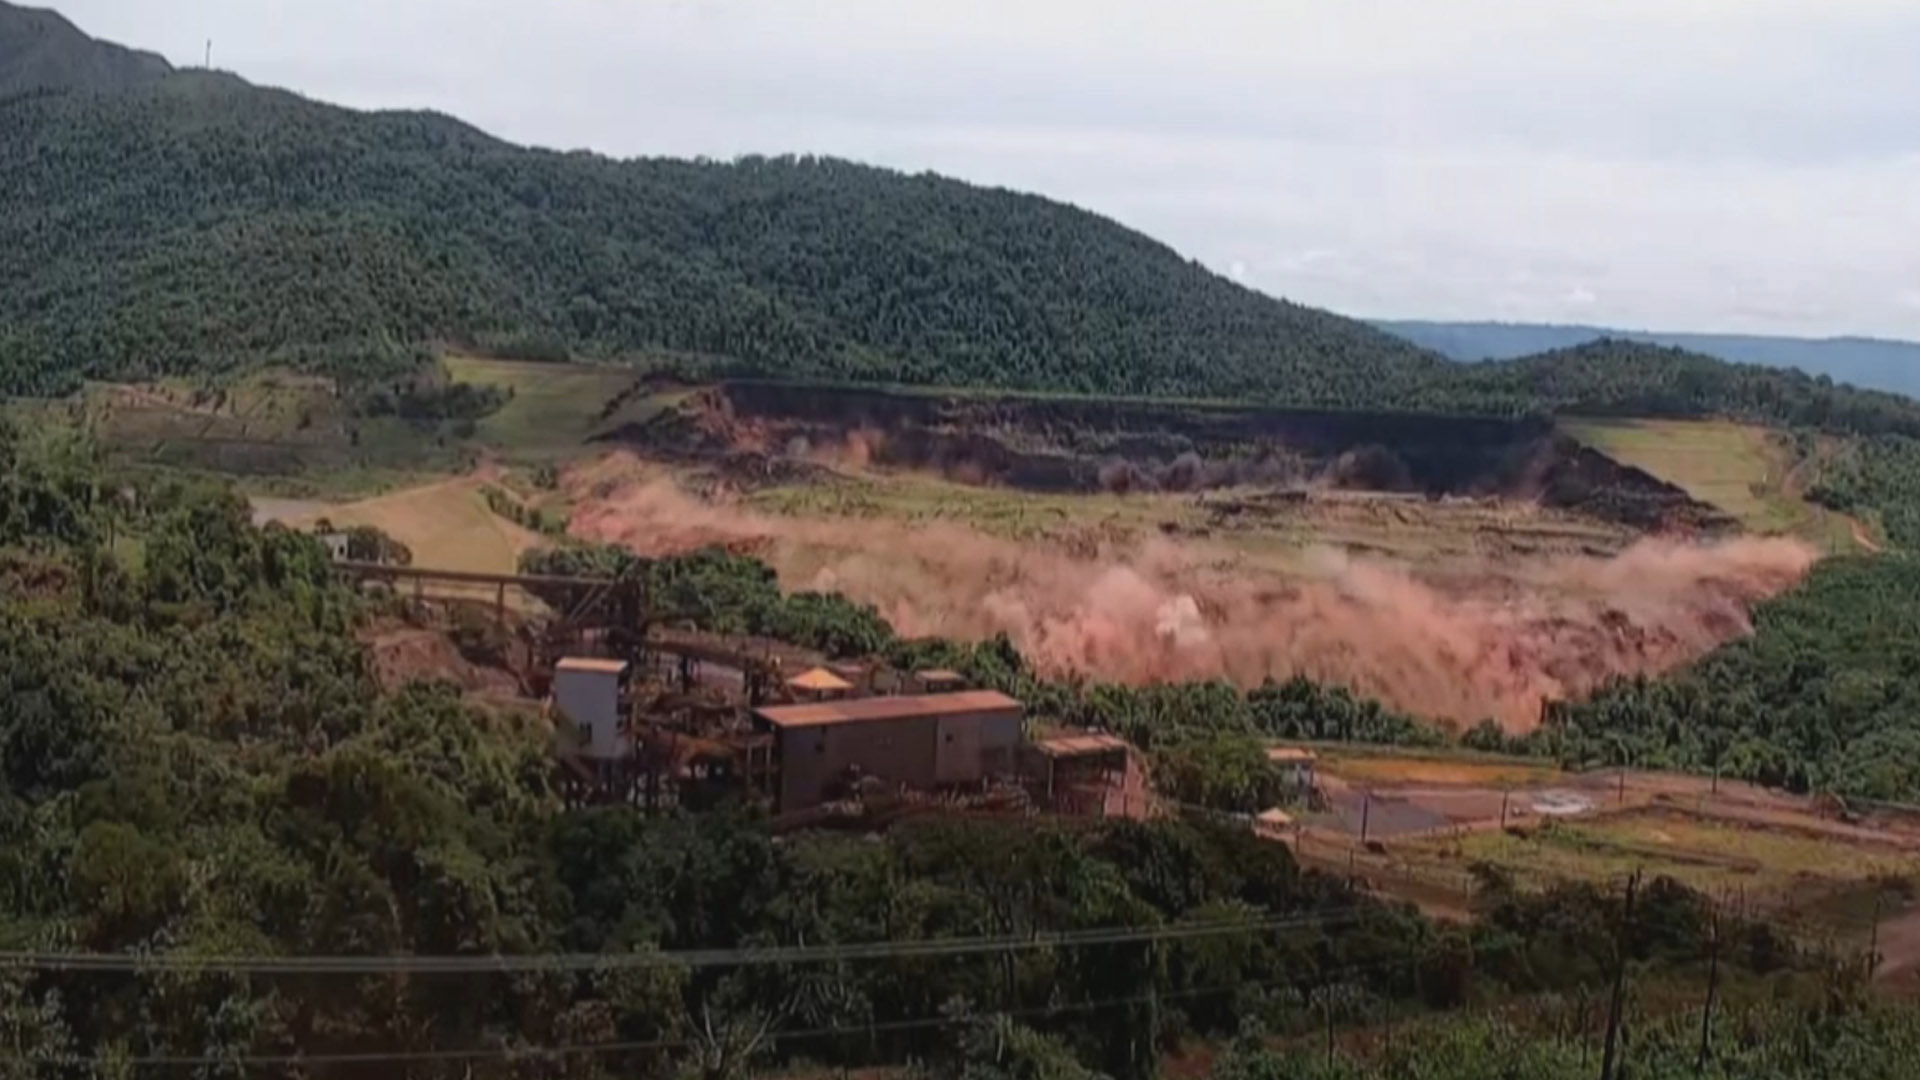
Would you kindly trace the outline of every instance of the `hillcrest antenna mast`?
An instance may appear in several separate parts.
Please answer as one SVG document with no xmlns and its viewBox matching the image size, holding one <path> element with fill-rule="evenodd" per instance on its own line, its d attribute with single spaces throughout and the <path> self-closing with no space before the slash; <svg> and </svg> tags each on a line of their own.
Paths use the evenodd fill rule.
<svg viewBox="0 0 1920 1080">
<path fill-rule="evenodd" d="M 205 67 L 211 71 L 211 55 L 212 41 L 209 37 L 206 42 L 205 55 Z"/>
</svg>

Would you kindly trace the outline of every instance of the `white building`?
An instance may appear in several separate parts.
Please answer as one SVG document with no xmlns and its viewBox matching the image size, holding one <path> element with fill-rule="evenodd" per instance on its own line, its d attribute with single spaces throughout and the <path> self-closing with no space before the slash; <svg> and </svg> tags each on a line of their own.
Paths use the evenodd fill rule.
<svg viewBox="0 0 1920 1080">
<path fill-rule="evenodd" d="M 349 533 L 338 531 L 316 533 L 316 538 L 327 548 L 330 558 L 336 562 L 346 561 L 348 557 L 349 543 Z"/>
<path fill-rule="evenodd" d="M 552 689 L 553 704 L 560 723 L 572 724 L 578 733 L 582 755 L 590 759 L 613 760 L 630 756 L 631 746 L 621 730 L 620 693 L 628 668 L 626 660 L 568 657 L 560 660 L 555 667 Z"/>
</svg>

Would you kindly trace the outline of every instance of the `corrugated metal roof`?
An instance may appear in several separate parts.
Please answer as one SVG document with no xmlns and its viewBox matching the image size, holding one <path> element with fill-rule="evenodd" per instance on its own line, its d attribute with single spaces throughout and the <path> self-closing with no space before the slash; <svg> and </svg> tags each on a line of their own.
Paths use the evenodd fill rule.
<svg viewBox="0 0 1920 1080">
<path fill-rule="evenodd" d="M 1312 750 L 1299 747 L 1274 747 L 1267 750 L 1267 757 L 1270 762 L 1279 763 L 1311 763 L 1317 760 L 1317 756 Z"/>
<path fill-rule="evenodd" d="M 1016 710 L 1022 707 L 1018 700 L 994 691 L 969 691 L 955 693 L 874 697 L 852 700 L 769 707 L 756 710 L 755 714 L 774 726 L 783 728 L 866 722 L 969 713 Z"/>
<path fill-rule="evenodd" d="M 567 657 L 559 660 L 555 666 L 556 672 L 579 672 L 618 675 L 626 670 L 628 664 L 625 660 L 584 657 Z"/>
<path fill-rule="evenodd" d="M 1049 757 L 1069 757 L 1128 751 L 1131 746 L 1124 740 L 1111 734 L 1082 734 L 1084 735 L 1061 736 L 1038 741 L 1034 745 L 1039 752 Z"/>
</svg>

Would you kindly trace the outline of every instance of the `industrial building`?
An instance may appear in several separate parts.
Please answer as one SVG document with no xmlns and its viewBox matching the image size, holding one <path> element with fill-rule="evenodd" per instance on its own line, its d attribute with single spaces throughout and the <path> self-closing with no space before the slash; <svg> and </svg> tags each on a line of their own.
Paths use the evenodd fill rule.
<svg viewBox="0 0 1920 1080">
<path fill-rule="evenodd" d="M 1105 732 L 1061 733 L 1028 744 L 1024 772 L 1039 804 L 1057 812 L 1098 816 L 1126 813 L 1124 784 L 1133 758 L 1133 748 L 1124 740 Z"/>
<path fill-rule="evenodd" d="M 755 724 L 775 737 L 778 778 L 777 802 L 781 813 L 805 809 L 851 792 L 855 784 L 876 782 L 920 791 L 976 784 L 992 776 L 1013 774 L 1023 729 L 1023 707 L 1018 700 L 992 690 L 953 693 L 891 696 L 757 708 L 754 712 Z"/>
<path fill-rule="evenodd" d="M 630 665 L 625 660 L 578 657 L 566 657 L 555 664 L 552 685 L 552 698 L 555 711 L 577 732 L 580 756 L 597 761 L 610 761 L 631 756 L 631 745 L 622 726 L 622 692 Z"/>
</svg>

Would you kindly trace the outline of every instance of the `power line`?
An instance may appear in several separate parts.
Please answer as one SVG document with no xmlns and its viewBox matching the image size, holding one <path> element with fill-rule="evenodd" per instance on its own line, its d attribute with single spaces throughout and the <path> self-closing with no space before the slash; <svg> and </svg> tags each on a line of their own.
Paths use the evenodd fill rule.
<svg viewBox="0 0 1920 1080">
<path fill-rule="evenodd" d="M 547 954 L 471 956 L 206 956 L 177 953 L 148 954 L 0 951 L 0 966 L 55 971 L 211 971 L 240 974 L 361 974 L 598 971 L 669 967 L 700 968 L 810 963 L 897 957 L 936 956 L 1090 946 L 1191 938 L 1335 925 L 1360 919 L 1359 908 L 1339 912 L 1134 927 L 1106 928 L 1040 934 L 796 946 L 778 946 L 602 954 Z"/>
<path fill-rule="evenodd" d="M 20 1055 L 0 1056 L 0 1065 L 57 1065 L 71 1067 L 199 1067 L 212 1066 L 267 1067 L 390 1064 L 501 1059 L 513 1060 L 684 1049 L 695 1045 L 696 1039 L 681 1038 L 535 1047 L 479 1047 L 439 1050 L 354 1052 L 308 1055 L 137 1055 L 124 1057 L 65 1055 L 36 1059 Z M 1160 1000 L 1186 1000 L 1250 988 L 1271 989 L 1282 980 L 1275 978 L 1079 1002 L 992 1010 L 966 1016 L 923 1017 L 850 1026 L 838 1025 L 769 1033 L 767 1042 L 930 1029 L 998 1016 L 1026 1017 L 1088 1011 Z M 1414 955 L 1395 959 L 1339 966 L 1317 973 L 1324 984 L 1357 974 L 1414 965 L 1439 954 L 1438 948 L 1429 948 Z M 1522 945 L 1518 940 L 1487 947 L 1479 952 L 1496 952 Z"/>
</svg>

